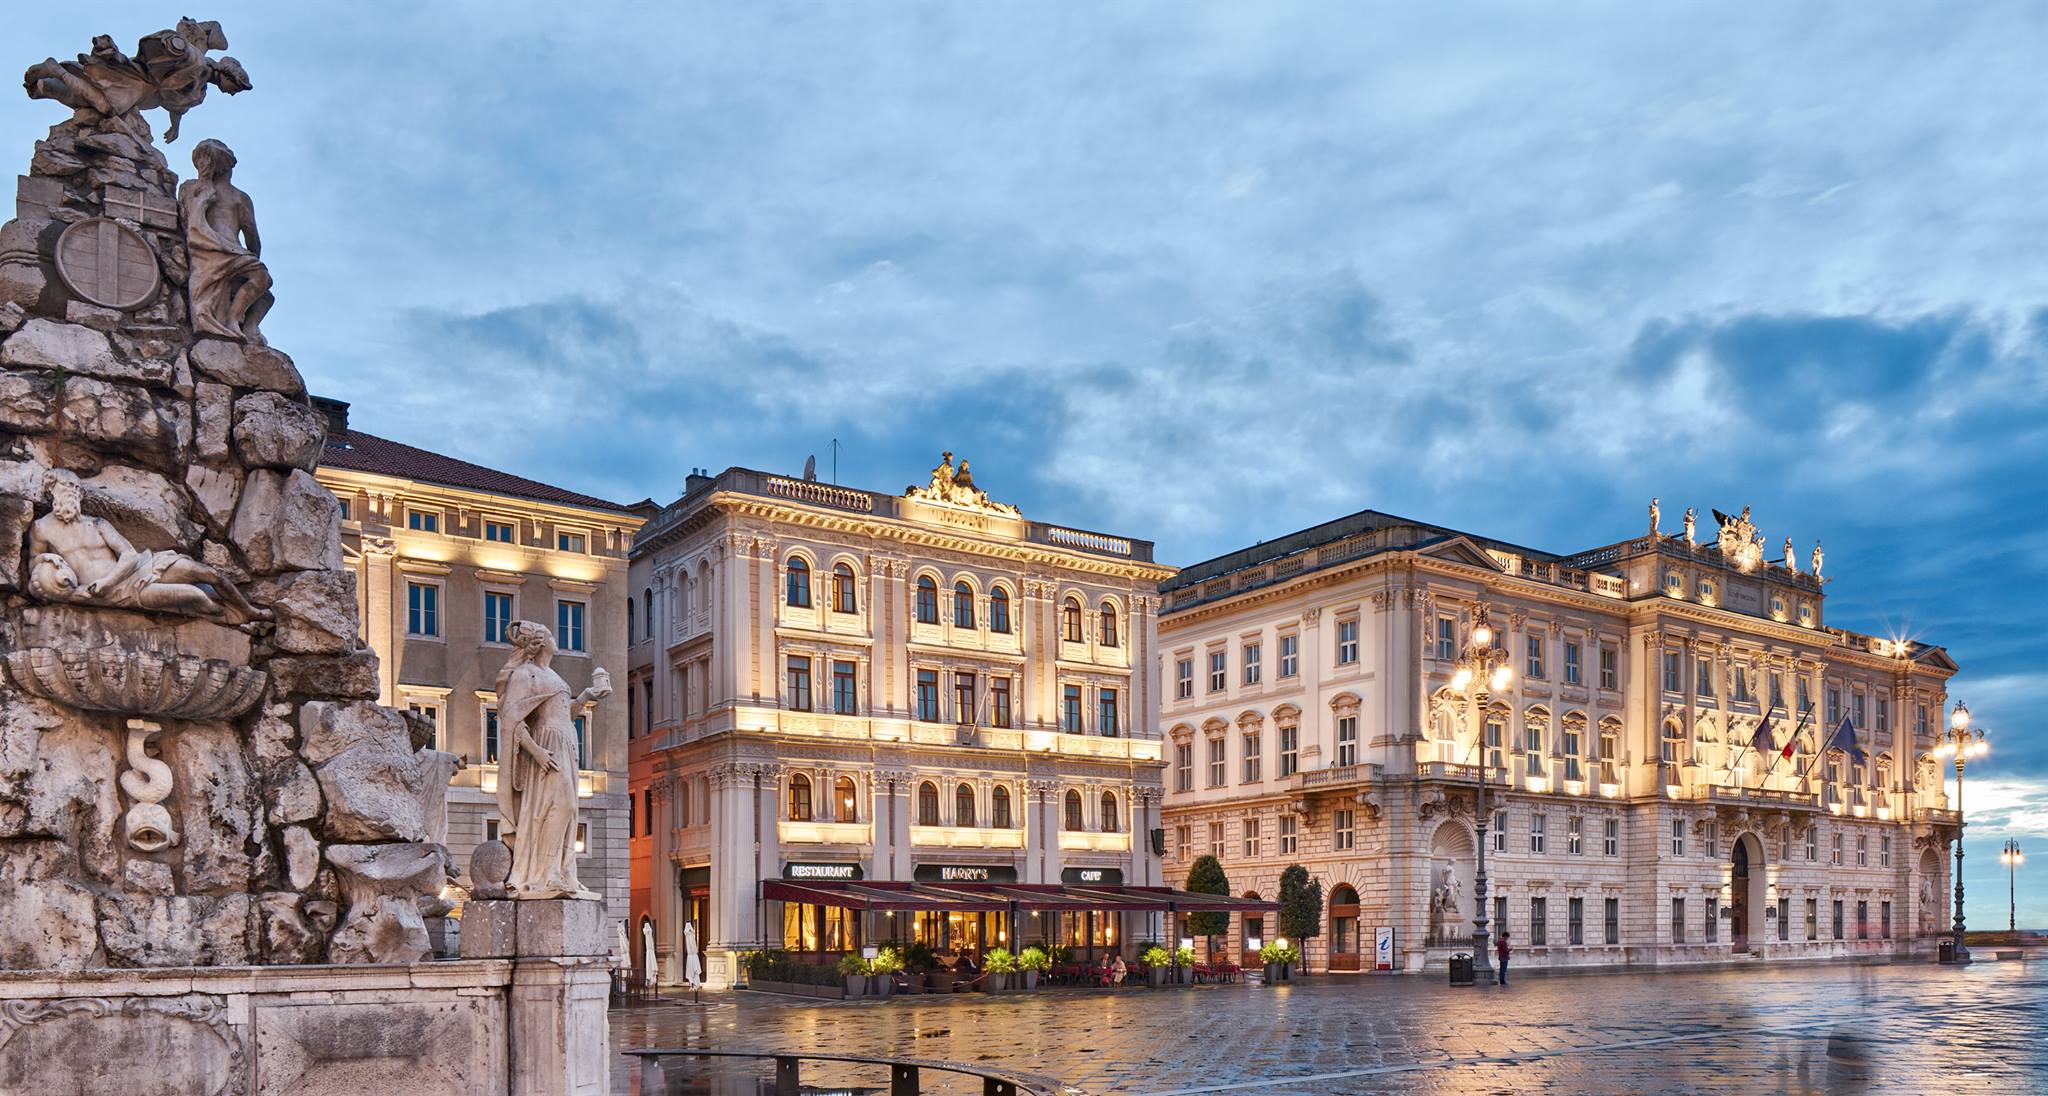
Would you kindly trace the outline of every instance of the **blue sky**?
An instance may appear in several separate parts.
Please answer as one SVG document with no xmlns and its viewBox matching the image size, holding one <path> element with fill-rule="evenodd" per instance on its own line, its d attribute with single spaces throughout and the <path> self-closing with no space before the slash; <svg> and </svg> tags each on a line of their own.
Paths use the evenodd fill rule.
<svg viewBox="0 0 2048 1096">
<path fill-rule="evenodd" d="M 1966 671 L 1954 683 L 1996 745 L 1972 777 L 1969 879 L 1980 926 L 2005 888 L 1994 850 L 2010 834 L 2040 850 L 2023 876 L 2022 919 L 2048 927 L 2048 740 L 2038 733 L 2048 595 L 2048 198 L 2048 105 L 2039 75 L 2048 14 L 2028 4 L 1423 6 L 1187 4 L 751 5 L 219 4 L 195 14 L 221 20 L 256 89 L 191 113 L 173 163 L 210 135 L 236 148 L 279 288 L 265 331 L 365 429 L 609 497 L 672 499 L 690 466 L 796 469 L 840 438 L 842 481 L 888 490 L 921 478 L 943 447 L 972 457 L 978 482 L 1032 515 L 1155 539 L 1163 560 L 1184 564 L 1368 505 L 1563 551 L 1635 532 L 1654 493 L 1670 513 L 1751 505 L 1768 538 L 1827 544 L 1831 623 L 1947 644 Z M 157 4 L 97 2 L 88 15 L 43 4 L 8 16 L 15 63 L 78 52 L 103 31 L 127 47 L 175 13 Z M 0 144 L 25 159 L 60 107 L 0 95 Z"/>
</svg>

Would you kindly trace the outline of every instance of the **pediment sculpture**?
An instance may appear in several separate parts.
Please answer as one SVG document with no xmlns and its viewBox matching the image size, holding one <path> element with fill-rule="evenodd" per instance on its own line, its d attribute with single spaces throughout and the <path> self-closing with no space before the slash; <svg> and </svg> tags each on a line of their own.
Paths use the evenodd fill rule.
<svg viewBox="0 0 2048 1096">
<path fill-rule="evenodd" d="M 906 489 L 905 497 L 939 505 L 1014 518 L 1022 517 L 1017 507 L 992 501 L 986 492 L 978 488 L 973 480 L 968 461 L 963 457 L 955 468 L 951 450 L 942 453 L 942 461 L 932 472 L 930 482 L 924 487 L 912 486 Z"/>
<path fill-rule="evenodd" d="M 90 53 L 79 55 L 75 63 L 48 59 L 26 70 L 24 84 L 30 99 L 49 99 L 74 109 L 76 122 L 110 122 L 146 147 L 151 137 L 139 111 L 161 107 L 171 116 L 164 140 L 175 142 L 183 114 L 202 102 L 210 86 L 233 96 L 253 86 L 244 68 L 232 57 L 209 58 L 208 52 L 227 49 L 227 41 L 217 21 L 198 21 L 182 18 L 175 27 L 142 37 L 132 58 L 118 50 L 108 34 L 94 37 Z"/>
</svg>

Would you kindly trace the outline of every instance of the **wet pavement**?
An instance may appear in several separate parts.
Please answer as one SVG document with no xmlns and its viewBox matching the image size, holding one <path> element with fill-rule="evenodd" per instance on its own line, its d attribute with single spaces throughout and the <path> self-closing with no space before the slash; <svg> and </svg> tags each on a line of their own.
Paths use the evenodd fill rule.
<svg viewBox="0 0 2048 1096">
<path fill-rule="evenodd" d="M 661 1004 L 612 1012 L 614 1047 L 689 1046 L 888 1055 L 991 1064 L 1058 1078 L 1087 1093 L 1159 1096 L 1217 1092 L 1256 1096 L 1412 1092 L 1439 1093 L 2048 1093 L 2048 962 L 1991 962 L 1959 970 L 1930 964 L 1761 966 L 1736 970 L 1521 978 L 1508 988 L 1455 989 L 1420 977 L 1322 977 L 1279 987 L 1248 985 L 899 998 L 885 1002 L 823 1002 L 746 992 L 703 995 L 703 1005 Z M 844 1091 L 887 1083 L 881 1071 L 815 1065 L 804 1068 L 804 1083 Z M 612 1067 L 614 1094 L 638 1094 L 638 1061 L 619 1056 Z M 980 1093 L 980 1084 L 926 1075 L 926 1093 Z M 729 1092 L 738 1088 L 672 1079 L 671 1092 Z"/>
</svg>

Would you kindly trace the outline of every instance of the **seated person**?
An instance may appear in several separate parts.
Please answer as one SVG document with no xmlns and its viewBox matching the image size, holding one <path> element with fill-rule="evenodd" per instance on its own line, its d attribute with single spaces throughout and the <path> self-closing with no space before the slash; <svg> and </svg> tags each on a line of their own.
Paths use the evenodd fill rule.
<svg viewBox="0 0 2048 1096">
<path fill-rule="evenodd" d="M 1110 967 L 1112 984 L 1121 986 L 1124 982 L 1128 973 L 1128 967 L 1122 955 L 1118 953 Z"/>
</svg>

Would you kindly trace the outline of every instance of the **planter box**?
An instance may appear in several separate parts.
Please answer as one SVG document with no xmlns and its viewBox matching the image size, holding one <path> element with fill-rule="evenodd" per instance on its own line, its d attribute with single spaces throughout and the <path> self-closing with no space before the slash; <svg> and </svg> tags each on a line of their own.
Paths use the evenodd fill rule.
<svg viewBox="0 0 2048 1096">
<path fill-rule="evenodd" d="M 839 984 L 823 985 L 776 981 L 761 979 L 751 979 L 747 988 L 757 991 L 812 998 L 831 999 L 842 999 L 847 995 L 844 986 Z"/>
<path fill-rule="evenodd" d="M 1034 970 L 1022 971 L 1022 988 L 1026 991 L 1035 991 L 1038 985 L 1041 972 Z"/>
<path fill-rule="evenodd" d="M 1282 980 L 1281 965 L 1277 963 L 1265 963 L 1263 976 L 1264 982 L 1269 985 L 1277 983 Z"/>
<path fill-rule="evenodd" d="M 864 996 L 867 992 L 868 976 L 864 975 L 844 975 L 845 996 L 851 998 Z"/>
<path fill-rule="evenodd" d="M 1148 968 L 1147 979 L 1150 986 L 1157 988 L 1164 985 L 1167 969 L 1160 967 Z"/>
<path fill-rule="evenodd" d="M 894 991 L 893 975 L 884 974 L 868 975 L 868 992 L 873 996 L 884 998 L 892 996 Z"/>
</svg>

